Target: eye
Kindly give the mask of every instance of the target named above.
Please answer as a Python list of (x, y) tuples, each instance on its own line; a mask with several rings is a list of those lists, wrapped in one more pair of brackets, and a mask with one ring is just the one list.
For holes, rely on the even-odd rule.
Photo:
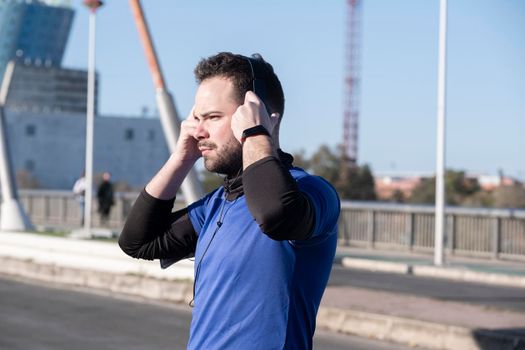
[(219, 115), (212, 115), (208, 118), (211, 120), (216, 120), (220, 119), (221, 116)]

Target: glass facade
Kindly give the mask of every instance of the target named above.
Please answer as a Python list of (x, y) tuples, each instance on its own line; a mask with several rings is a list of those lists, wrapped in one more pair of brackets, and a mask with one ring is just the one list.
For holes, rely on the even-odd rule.
[(1, 0), (0, 5), (0, 74), (2, 78), (7, 62), (16, 59), (39, 66), (57, 67), (61, 65), (74, 14), (73, 9), (61, 5), (57, 6), (51, 6), (42, 1)]

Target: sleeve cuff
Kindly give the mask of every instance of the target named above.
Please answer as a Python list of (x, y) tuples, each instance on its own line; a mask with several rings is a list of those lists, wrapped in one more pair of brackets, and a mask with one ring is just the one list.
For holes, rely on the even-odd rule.
[(142, 201), (148, 206), (161, 209), (166, 208), (170, 210), (172, 209), (176, 198), (165, 200), (154, 197), (148, 193), (147, 192), (145, 188), (140, 192), (140, 194), (138, 200), (140, 199)]

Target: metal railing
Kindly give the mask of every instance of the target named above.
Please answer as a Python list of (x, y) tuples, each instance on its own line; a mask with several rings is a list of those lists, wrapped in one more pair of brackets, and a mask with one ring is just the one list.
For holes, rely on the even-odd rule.
[[(339, 222), (339, 244), (366, 248), (393, 249), (432, 253), (434, 244), (434, 210), (432, 206), (390, 204), (377, 202), (352, 202), (344, 201), (342, 205), (342, 210)], [(446, 207), (446, 220), (445, 245), (447, 254), (493, 258), (505, 258), (525, 260), (525, 210)], [(38, 227), (67, 230), (81, 226), (81, 212), (79, 204), (70, 191), (22, 190), (19, 193), (21, 202), (33, 224)], [(114, 204), (106, 227), (119, 231), (122, 227), (134, 201), (139, 193), (116, 193)], [(101, 225), (94, 200), (92, 223), (94, 227)], [(177, 200), (176, 209), (184, 206), (183, 200)]]
[[(373, 202), (343, 202), (339, 226), (339, 234), (340, 244), (358, 246), (370, 248), (385, 248), (424, 252), (432, 252), (434, 247), (434, 206), (388, 204)], [(525, 259), (525, 210), (507, 209), (495, 209), (452, 207), (446, 207), (445, 247), (448, 254), (494, 258)]]
[[(81, 227), (82, 217), (83, 212), (80, 203), (71, 191), (47, 190), (19, 190), (19, 195), (21, 203), (34, 226), (42, 228), (59, 229), (68, 229)], [(134, 201), (137, 197), (139, 193), (119, 193), (115, 193), (115, 203), (113, 206), (106, 227), (113, 229), (121, 229)], [(98, 208), (96, 196), (93, 201), (92, 214), (92, 225), (95, 227), (101, 225), (100, 216), (97, 214)]]
[[(71, 191), (55, 190), (19, 190), (20, 201), (31, 221), (34, 225), (41, 229), (62, 229), (67, 230), (81, 227), (82, 219), (82, 208), (78, 200)], [(120, 231), (131, 208), (139, 193), (137, 192), (116, 192), (115, 198), (108, 221), (103, 225), (111, 229)], [(101, 226), (100, 216), (96, 214), (99, 210), (95, 194), (93, 201), (92, 214), (92, 227)], [(175, 204), (175, 208), (182, 208), (184, 204), (183, 200), (178, 200)]]

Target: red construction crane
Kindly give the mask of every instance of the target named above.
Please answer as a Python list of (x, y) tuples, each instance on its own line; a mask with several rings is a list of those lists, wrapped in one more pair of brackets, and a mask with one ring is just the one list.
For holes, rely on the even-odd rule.
[(344, 93), (344, 110), (343, 137), (344, 155), (351, 165), (357, 165), (358, 149), (358, 127), (359, 109), (360, 63), (361, 16), (362, 0), (347, 0), (346, 32), (345, 53), (345, 70)]

